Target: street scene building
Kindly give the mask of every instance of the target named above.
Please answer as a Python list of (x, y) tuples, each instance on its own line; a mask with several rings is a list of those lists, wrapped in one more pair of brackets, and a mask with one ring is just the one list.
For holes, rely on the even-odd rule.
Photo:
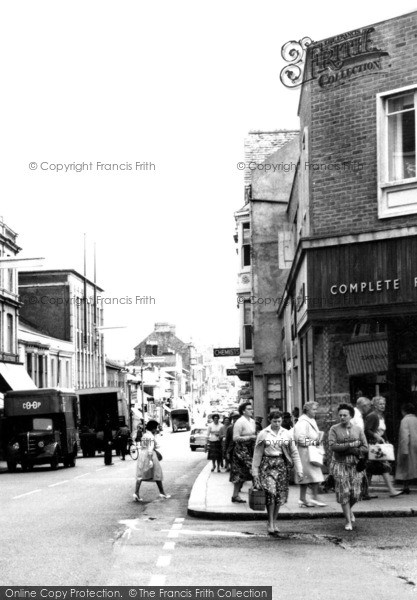
[[(417, 264), (416, 239), (417, 227), (416, 128), (417, 68), (413, 55), (416, 48), (416, 17), (413, 13), (313, 44), (308, 48), (299, 106), (300, 126), (300, 157), (286, 213), (295, 251), (278, 314), (285, 342), (282, 354), (287, 407), (300, 406), (308, 400), (318, 400), (322, 414), (332, 413), (341, 400), (354, 401), (359, 392), (368, 396), (382, 395), (387, 398), (387, 422), (389, 439), (396, 439), (400, 417), (400, 403), (417, 400), (417, 303)], [(337, 64), (329, 63), (329, 55), (341, 57)], [(349, 39), (349, 53), (344, 39)]]
[[(130, 36), (136, 48), (149, 29), (153, 46), (146, 58), (146, 68), (136, 59), (142, 88), (157, 107), (162, 121), (147, 134), (148, 113), (135, 97), (135, 114), (126, 127), (134, 140), (138, 129), (154, 152), (161, 146), (156, 131), (185, 135), (184, 119), (168, 126), (181, 112), (150, 94), (161, 74), (191, 115), (198, 115), (186, 145), (206, 170), (196, 179), (188, 156), (170, 154), (164, 166), (169, 186), (166, 200), (150, 178), (142, 189), (145, 173), (134, 175), (133, 163), (28, 163), (32, 182), (67, 180), (70, 196), (58, 200), (78, 226), (77, 194), (89, 193), (95, 164), (104, 184), (85, 222), (107, 237), (108, 298), (95, 279), (74, 269), (26, 266), (15, 233), (0, 217), (0, 512), (1, 516), (0, 589), (7, 597), (210, 598), (357, 600), (414, 600), (417, 583), (417, 59), (417, 11), (341, 33), (347, 13), (335, 14), (335, 34), (322, 40), (273, 41), (293, 62), (273, 77), (299, 90), (298, 126), (293, 125), (281, 102), (275, 118), (280, 127), (249, 130), (243, 142), (245, 162), (237, 162), (232, 183), (241, 194), (228, 193), (226, 168), (217, 182), (222, 130), (208, 120), (218, 152), (208, 155), (196, 143), (208, 139), (207, 129), (200, 127), (199, 87), (226, 112), (228, 98), (210, 90), (206, 66), (218, 77), (211, 56), (222, 35), (230, 46), (230, 24), (242, 35), (240, 82), (266, 111), (267, 87), (245, 63), (252, 53), (262, 53), (255, 34), (259, 26), (270, 58), (267, 13), (259, 21), (253, 6), (245, 31), (223, 6), (216, 18), (214, 43), (208, 9), (201, 18), (207, 29), (195, 27), (189, 40), (179, 28), (178, 5), (165, 18), (143, 19), (140, 35), (134, 19)], [(92, 28), (85, 26), (86, 37), (102, 63), (103, 82), (126, 81), (116, 43), (108, 44), (104, 5), (99, 17), (104, 47), (95, 46)], [(227, 204), (225, 220), (200, 199), (202, 186), (213, 179)], [(196, 97), (179, 95), (180, 59), (191, 62)], [(326, 13), (321, 7), (280, 7), (291, 37), (301, 11)], [(179, 56), (173, 43), (168, 56), (156, 33), (169, 34), (181, 40)], [(180, 196), (190, 187), (189, 221), (181, 230), (184, 208)], [(127, 69), (126, 85), (113, 87), (127, 103), (133, 79)], [(104, 307), (117, 311), (117, 326), (106, 327)], [(162, 47), (163, 70), (154, 69), (153, 50)], [(207, 30), (210, 41), (199, 54), (198, 37)], [(230, 340), (227, 326), (230, 305), (236, 318)], [(203, 232), (209, 235), (204, 253), (198, 245)], [(228, 240), (226, 254), (219, 244), (220, 230)], [(102, 203), (107, 184), (115, 197)], [(97, 125), (108, 135), (97, 106)], [(230, 95), (236, 82), (221, 80)], [(105, 329), (130, 329), (112, 337)], [(124, 132), (121, 112), (114, 131)], [(318, 31), (327, 36), (330, 30), (321, 23)], [(27, 69), (41, 70), (34, 58)], [(83, 65), (74, 60), (76, 76)], [(148, 157), (137, 145), (140, 160)]]

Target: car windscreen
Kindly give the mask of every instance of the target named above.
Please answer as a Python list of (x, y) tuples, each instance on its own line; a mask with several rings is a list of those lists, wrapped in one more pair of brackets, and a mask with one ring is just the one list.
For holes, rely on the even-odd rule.
[(52, 419), (48, 418), (33, 418), (33, 430), (36, 431), (53, 431), (53, 423)]

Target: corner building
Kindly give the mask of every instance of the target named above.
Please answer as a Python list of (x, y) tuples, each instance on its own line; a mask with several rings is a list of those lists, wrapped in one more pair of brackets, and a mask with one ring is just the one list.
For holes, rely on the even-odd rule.
[(319, 418), (328, 426), (334, 421), (339, 401), (354, 401), (359, 391), (370, 397), (380, 394), (387, 398), (387, 432), (390, 439), (395, 441), (401, 416), (400, 404), (417, 400), (417, 194), (416, 149), (417, 65), (417, 11), (312, 44), (307, 51), (299, 108), (300, 124), (300, 160), (287, 212), (294, 240), (295, 252), (283, 300), (278, 311), (282, 323), (284, 380), (287, 404), (290, 408), (314, 399), (320, 403)]

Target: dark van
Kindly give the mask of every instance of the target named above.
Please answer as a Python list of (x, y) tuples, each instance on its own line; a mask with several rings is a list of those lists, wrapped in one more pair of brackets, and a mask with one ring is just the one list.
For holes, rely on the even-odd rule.
[(190, 415), (188, 409), (172, 409), (170, 415), (171, 416), (172, 430), (173, 432), (177, 432), (179, 429), (183, 429), (190, 430)]
[(36, 465), (49, 464), (53, 470), (58, 468), (59, 463), (63, 463), (65, 467), (74, 467), (76, 463), (77, 452), (78, 432), (76, 427), (77, 419), (77, 396), (74, 392), (50, 388), (23, 391), (10, 391), (5, 394), (4, 403), (5, 426), (7, 443), (6, 448), (6, 457), (8, 470), (14, 472), (18, 463), (24, 471)]

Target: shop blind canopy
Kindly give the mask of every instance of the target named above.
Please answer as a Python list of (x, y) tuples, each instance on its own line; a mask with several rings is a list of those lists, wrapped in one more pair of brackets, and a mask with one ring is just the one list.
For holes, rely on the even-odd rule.
[(347, 368), (350, 375), (359, 375), (364, 374), (386, 372), (388, 369), (388, 344), (386, 339), (384, 340), (378, 340), (359, 342), (355, 342), (345, 345), (344, 348), (346, 355)]
[(23, 365), (8, 363), (0, 362), (0, 374), (12, 390), (24, 390), (37, 389), (37, 387), (27, 372)]

